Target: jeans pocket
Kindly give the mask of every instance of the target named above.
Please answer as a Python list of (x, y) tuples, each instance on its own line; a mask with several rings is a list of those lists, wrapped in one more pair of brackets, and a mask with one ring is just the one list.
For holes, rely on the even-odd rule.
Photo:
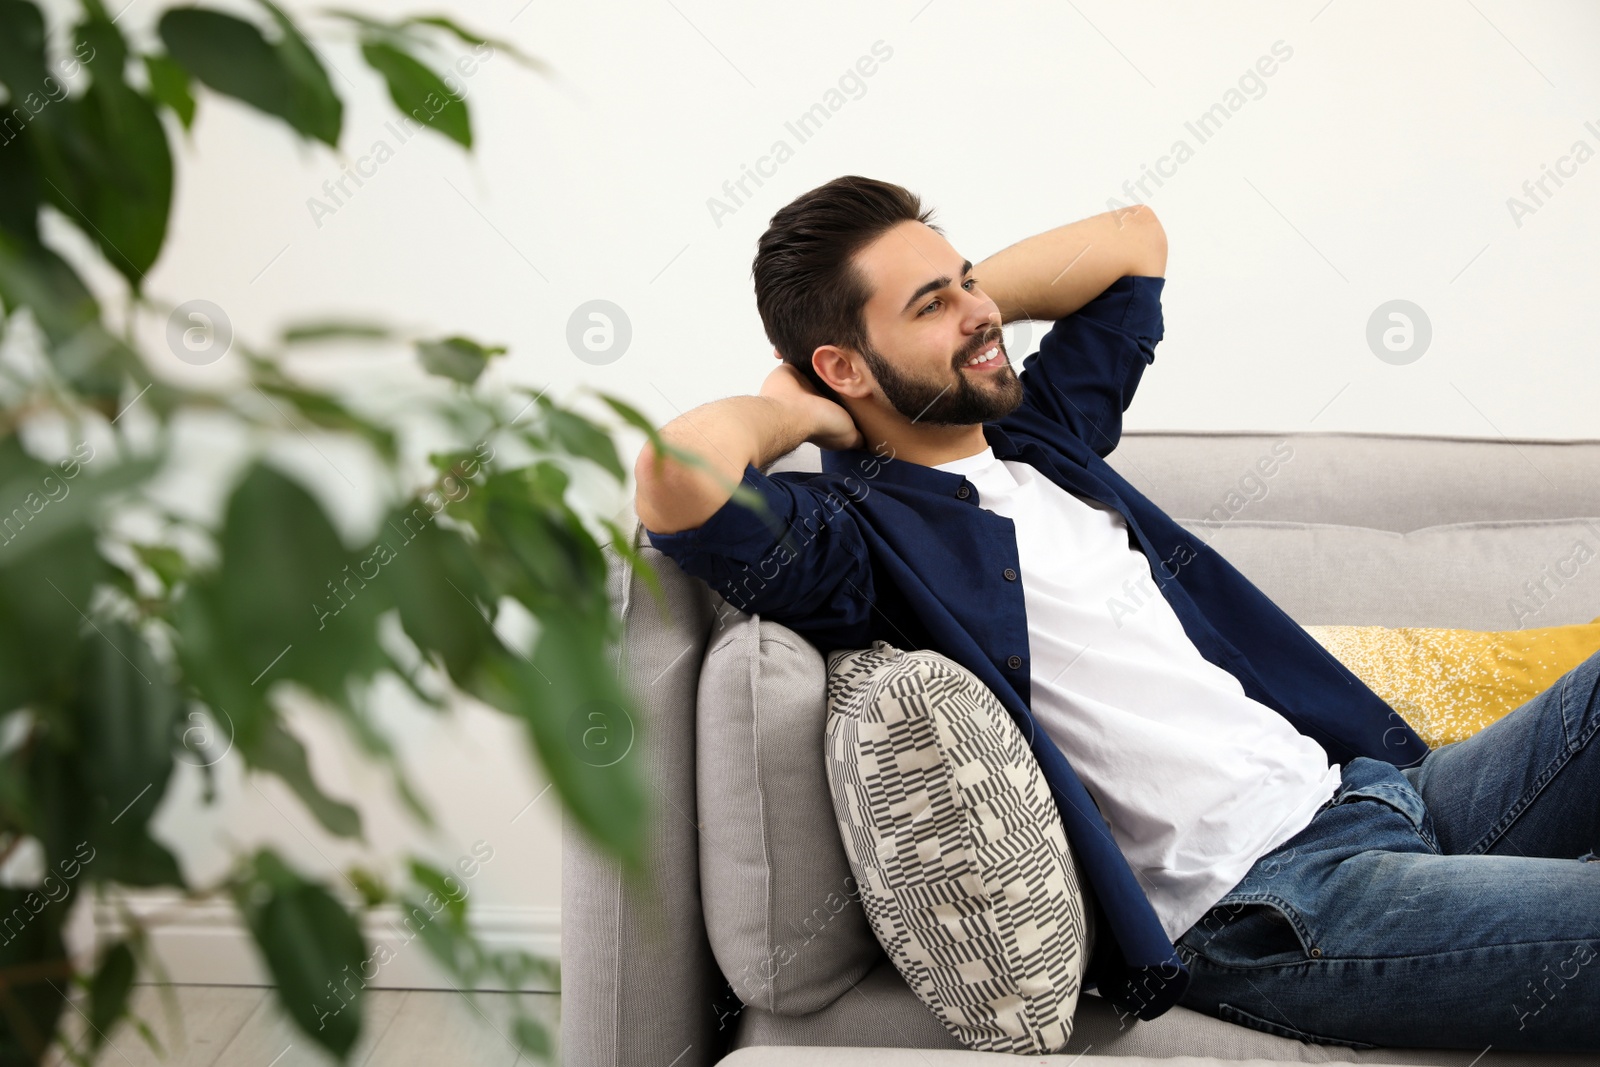
[(1252, 969), (1273, 967), (1319, 959), (1323, 953), (1299, 912), (1283, 898), (1261, 892), (1234, 892), (1226, 896), (1179, 938), (1182, 948), (1216, 966), (1231, 969)]
[(1431, 819), (1422, 796), (1398, 770), (1399, 781), (1383, 781), (1347, 786), (1336, 793), (1332, 803), (1333, 808), (1359, 799), (1375, 801), (1400, 814), (1410, 823), (1413, 830), (1435, 854), (1439, 849)]
[(1292, 1038), (1309, 1043), (1345, 1046), (1355, 1049), (1368, 1050), (1380, 1047), (1375, 1044), (1311, 1033), (1262, 1018), (1223, 1001), (1218, 1006), (1218, 1017), (1227, 1021), (1278, 1036)]

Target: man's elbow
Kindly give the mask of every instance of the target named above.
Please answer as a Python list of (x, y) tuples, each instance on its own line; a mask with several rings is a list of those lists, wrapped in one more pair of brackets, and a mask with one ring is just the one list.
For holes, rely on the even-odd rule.
[(699, 527), (720, 507), (720, 501), (713, 502), (712, 496), (724, 498), (731, 494), (719, 493), (707, 484), (704, 478), (674, 459), (660, 457), (648, 440), (644, 445), (634, 465), (634, 512), (646, 530), (663, 535)]
[(634, 505), (635, 513), (646, 530), (658, 533), (677, 532), (666, 529), (670, 521), (656, 506), (656, 502), (664, 497), (662, 484), (666, 473), (657, 462), (655, 450), (647, 440), (636, 460), (634, 467), (635, 498)]
[(1139, 235), (1140, 263), (1136, 273), (1147, 276), (1160, 277), (1164, 276), (1167, 262), (1168, 246), (1167, 238), (1164, 228), (1155, 214), (1148, 206), (1141, 206), (1142, 221), (1139, 226)]
[(1124, 233), (1129, 254), (1129, 264), (1126, 273), (1130, 275), (1161, 277), (1165, 274), (1168, 248), (1165, 230), (1152, 208), (1144, 203), (1124, 210), (1119, 216), (1119, 224)]

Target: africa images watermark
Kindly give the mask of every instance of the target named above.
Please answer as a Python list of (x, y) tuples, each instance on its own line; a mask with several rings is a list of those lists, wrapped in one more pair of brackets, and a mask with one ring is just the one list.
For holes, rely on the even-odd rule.
[[(431, 488), (419, 495), (420, 503), (402, 521), (401, 527), (389, 526), (400, 538), (399, 547), (404, 548), (424, 532), (432, 521), (451, 503), (458, 503), (471, 494), (471, 477), (494, 460), (494, 449), (485, 442), (476, 447), (474, 455), (457, 463), (441, 481), (437, 492)], [(336, 587), (334, 578), (326, 583), (330, 593), (323, 603), (311, 605), (319, 623), (318, 630), (326, 629), (328, 619), (335, 617), (353, 602), (367, 583), (378, 578), (382, 567), (398, 558), (398, 552), (386, 541), (379, 541), (369, 556), (356, 562), (354, 573), (348, 563), (343, 569), (344, 575)]]
[(22, 93), (12, 93), (10, 110), (0, 120), (0, 146), (8, 145), (22, 134), (23, 130), (52, 103), (60, 103), (68, 97), (68, 89), (64, 82), (71, 81), (81, 72), (82, 65), (93, 61), (97, 52), (87, 41), (78, 41), (73, 55), (54, 62), (55, 75), (46, 75), (38, 90)]
[(838, 112), (851, 100), (859, 100), (867, 93), (867, 80), (893, 56), (893, 48), (880, 39), (873, 42), (869, 55), (863, 54), (838, 77), (834, 87), (827, 89), (819, 100), (792, 120), (784, 122), (784, 128), (794, 140), (794, 146), (784, 136), (774, 140), (767, 153), (757, 158), (753, 166), (742, 164), (740, 177), (723, 182), (722, 197), (712, 196), (707, 199), (706, 205), (713, 223), (720, 229), (725, 218), (736, 213), (753, 194), (746, 184), (753, 182), (757, 189), (764, 185), (763, 179), (774, 177), (779, 167), (795, 156), (795, 146), (808, 142)]
[(792, 961), (825, 930), (834, 918), (845, 911), (852, 903), (860, 905), (862, 889), (853, 875), (846, 875), (839, 890), (829, 890), (822, 902), (797, 924), (791, 918), (787, 923), (797, 937), (787, 942), (779, 941), (771, 951), (754, 963), (747, 963), (736, 976), (730, 977), (730, 985), (742, 989), (737, 1003), (727, 1005), (727, 1011), (718, 1009), (718, 1028), (722, 1030), (728, 1017), (740, 1014), (745, 1005), (770, 1000), (769, 990), (781, 969)]
[[(1184, 128), (1193, 140), (1181, 136), (1174, 140), (1167, 153), (1157, 158), (1154, 165), (1141, 163), (1141, 176), (1123, 182), (1122, 193), (1135, 203), (1143, 203), (1154, 194), (1147, 186), (1151, 182), (1158, 189), (1178, 172), (1178, 168), (1195, 156), (1197, 147), (1208, 142), (1249, 102), (1263, 98), (1269, 89), (1265, 79), (1272, 77), (1294, 54), (1293, 48), (1280, 38), (1269, 47), (1270, 55), (1264, 54), (1238, 77), (1235, 87), (1226, 89), (1219, 100), (1190, 121), (1184, 122)], [(1106, 200), (1107, 210), (1113, 210), (1129, 206), (1113, 195)]]
[[(384, 128), (395, 140), (393, 148), (383, 137), (375, 140), (366, 153), (342, 165), (341, 174), (336, 178), (325, 180), (322, 185), (323, 197), (311, 196), (305, 201), (312, 220), (318, 230), (324, 225), (324, 219), (335, 214), (349, 203), (364, 184), (378, 173), (378, 168), (395, 157), (398, 151), (450, 104), (465, 101), (467, 94), (465, 81), (478, 71), (480, 62), (486, 63), (493, 58), (494, 50), (486, 41), (473, 46), (472, 54), (459, 57), (453, 67), (463, 78), (459, 84), (449, 68), (440, 75), (449, 93), (447, 98), (430, 91), (411, 113), (385, 123)], [(346, 187), (348, 182), (354, 182), (355, 190)]]
[[(1220, 500), (1198, 518), (1220, 525), (1234, 518), (1248, 506), (1265, 498), (1271, 490), (1267, 481), (1279, 472), (1282, 466), (1293, 459), (1293, 446), (1285, 439), (1280, 439), (1253, 463)], [(1158, 561), (1150, 576), (1127, 580), (1122, 587), (1123, 597), (1113, 595), (1106, 600), (1106, 609), (1118, 629), (1122, 628), (1124, 621), (1161, 595), (1152, 583), (1155, 569), (1167, 580), (1175, 578), (1180, 568), (1198, 558), (1198, 554), (1186, 539), (1176, 543), (1173, 553)], [(1202, 544), (1208, 544), (1212, 538), (1197, 534)]]
[[(356, 995), (377, 979), (380, 970), (398, 955), (380, 940), (368, 956), (356, 968), (354, 974), (348, 964), (344, 967), (338, 987), (332, 980), (327, 982), (327, 994), (319, 998), (315, 1008), (319, 1022), (319, 1030), (325, 1028), (327, 1019), (337, 1015), (354, 1000)], [(449, 906), (464, 901), (470, 892), (464, 881), (458, 881), (447, 873), (442, 880), (449, 899), (440, 896), (437, 892), (430, 890), (422, 901), (400, 917), (406, 933), (398, 947), (408, 947), (425, 927)], [(481, 838), (471, 846), (471, 855), (459, 857), (455, 867), (466, 881), (471, 881), (494, 856), (494, 848)], [(326, 1004), (336, 1005), (325, 1010), (319, 1005)]]
[(1542, 969), (1544, 975), (1537, 986), (1531, 978), (1526, 984), (1527, 992), (1511, 1005), (1518, 1020), (1518, 1030), (1525, 1029), (1531, 1016), (1536, 1016), (1553, 1002), (1568, 982), (1576, 978), (1581, 967), (1596, 959), (1597, 953), (1587, 944), (1578, 942), (1568, 956), (1558, 962), (1554, 975), (1548, 962)]
[[(1524, 198), (1513, 195), (1507, 198), (1506, 205), (1516, 228), (1523, 227), (1525, 218), (1538, 212), (1565, 184), (1565, 180), (1576, 176), (1580, 167), (1594, 157), (1596, 151), (1586, 139), (1578, 138), (1571, 144), (1568, 153), (1557, 158), (1553, 167), (1549, 163), (1541, 164), (1541, 173), (1536, 177), (1524, 181), (1520, 190)], [(1600, 143), (1600, 127), (1593, 119), (1584, 123), (1585, 131)]]
[[(1507, 598), (1507, 608), (1515, 621), (1517, 629), (1522, 629), (1529, 619), (1541, 612), (1566, 586), (1576, 578), (1580, 569), (1600, 555), (1595, 546), (1582, 537), (1577, 537), (1562, 556), (1544, 565), (1536, 578), (1526, 579), (1521, 588), (1527, 599), (1512, 597)], [(1600, 528), (1585, 520), (1584, 525), (1597, 535), (1596, 540), (1600, 544)]]
[(81, 473), (82, 467), (95, 458), (94, 448), (85, 441), (75, 446), (72, 455), (55, 463), (59, 475), (44, 475), (37, 490), (29, 491), (20, 502), (0, 516), (0, 546), (10, 545), (35, 518), (54, 502), (64, 501), (71, 491), (69, 482)]
[[(19, 936), (39, 913), (52, 903), (60, 903), (71, 894), (72, 884), (84, 866), (94, 859), (98, 852), (84, 840), (76, 846), (74, 856), (56, 861), (59, 871), (47, 870), (37, 890), (30, 890), (10, 913), (0, 917), (0, 946), (9, 944)], [(89, 855), (83, 855), (86, 848)]]
[[(737, 609), (751, 614), (750, 584), (753, 579), (760, 581), (757, 590), (766, 588), (783, 567), (799, 557), (799, 548), (811, 542), (828, 524), (829, 517), (836, 515), (845, 507), (846, 502), (830, 489), (806, 517), (793, 520), (781, 540), (752, 568), (747, 563), (743, 580), (737, 583), (720, 583), (716, 591)], [(873, 450), (879, 457), (858, 463), (857, 468), (869, 482), (880, 473), (880, 463), (893, 462), (893, 447), (881, 441)], [(871, 488), (851, 475), (846, 475), (839, 484), (848, 497), (858, 502), (865, 499)], [(799, 533), (803, 539), (797, 544), (791, 534)], [(889, 455), (885, 456), (879, 449), (889, 447)]]

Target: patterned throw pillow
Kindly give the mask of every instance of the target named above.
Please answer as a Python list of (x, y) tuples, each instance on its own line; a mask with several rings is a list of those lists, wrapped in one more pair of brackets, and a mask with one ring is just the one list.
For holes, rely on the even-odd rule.
[(902, 651), (880, 640), (863, 650), (836, 650), (829, 655), (826, 771), (843, 841), (872, 930), (907, 984), (959, 1042), (974, 1050), (1044, 1054), (1062, 1049), (1070, 1037), (1084, 970), (1093, 950), (1092, 903), (1081, 895), (1075, 861), (1047, 784), (1019, 730), (992, 692), (958, 663), (932, 650)]
[(1600, 648), (1600, 620), (1589, 623), (1508, 631), (1479, 631), (1443, 628), (1324, 625), (1304, 626), (1312, 637), (1399, 713), (1431, 749), (1470, 737), (1536, 696)]

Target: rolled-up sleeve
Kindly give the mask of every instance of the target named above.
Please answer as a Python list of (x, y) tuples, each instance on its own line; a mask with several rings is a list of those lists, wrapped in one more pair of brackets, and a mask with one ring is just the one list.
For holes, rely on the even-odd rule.
[(1161, 302), (1164, 277), (1131, 275), (1120, 278), (1078, 311), (1057, 320), (1041, 341), (1039, 350), (1025, 358), (1018, 376), (1024, 386), (1024, 402), (1048, 419), (1060, 423), (1103, 458), (1117, 446), (1122, 430), (1122, 418), (1164, 332)]
[(644, 529), (648, 541), (687, 573), (701, 579), (737, 609), (777, 621), (827, 647), (864, 647), (868, 644), (874, 587), (867, 546), (847, 497), (826, 484), (809, 484), (803, 472), (765, 473), (747, 463), (741, 483), (763, 498), (773, 515), (766, 517), (732, 497), (698, 527), (665, 534)]

